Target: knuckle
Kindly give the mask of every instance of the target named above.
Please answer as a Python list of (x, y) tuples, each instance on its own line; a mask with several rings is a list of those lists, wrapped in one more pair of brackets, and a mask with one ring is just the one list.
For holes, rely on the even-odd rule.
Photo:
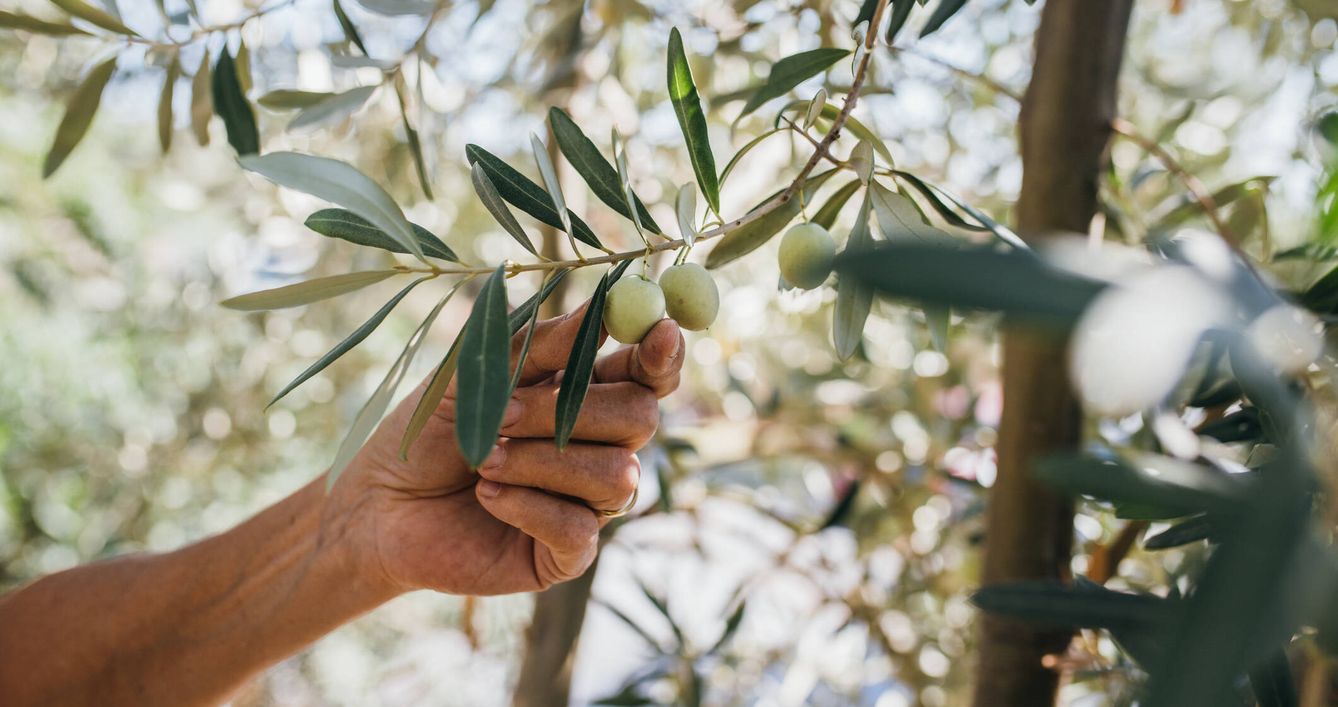
[(573, 516), (568, 523), (564, 524), (563, 535), (564, 544), (572, 550), (587, 550), (597, 545), (598, 541), (598, 524), (593, 514), (588, 512), (582, 512)]

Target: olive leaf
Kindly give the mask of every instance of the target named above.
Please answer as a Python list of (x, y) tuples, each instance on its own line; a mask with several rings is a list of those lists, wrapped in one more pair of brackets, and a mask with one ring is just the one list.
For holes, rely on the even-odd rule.
[(509, 354), (510, 335), (508, 330), (505, 281), (506, 265), (500, 265), (489, 277), (476, 299), (470, 316), (461, 334), (458, 374), (459, 378), (455, 429), (460, 451), (471, 467), (476, 468), (483, 463), (496, 443), (510, 395)]
[(474, 188), (480, 200), (492, 216), (507, 233), (531, 254), (538, 255), (537, 251), (528, 235), (517, 221), (498, 192), (494, 184), (480, 164), (476, 163), (471, 166), (471, 177)]
[(244, 156), (239, 160), (243, 168), (256, 173), (277, 184), (310, 194), (343, 207), (366, 220), (389, 236), (420, 260), (425, 257), (412, 228), (397, 204), (379, 185), (352, 166), (342, 161), (292, 152), (275, 152), (262, 155)]
[[(843, 277), (838, 281), (837, 297), (833, 312), (833, 339), (836, 352), (840, 360), (846, 360), (852, 355), (862, 340), (864, 327), (872, 306), (873, 290), (868, 284), (856, 278)], [(847, 241), (846, 249), (852, 252), (859, 252), (869, 247), (872, 241), (869, 225), (872, 201), (870, 192), (866, 192), (860, 208), (858, 217)]]
[(213, 72), (212, 91), (215, 112), (222, 118), (230, 145), (242, 156), (253, 155), (259, 152), (259, 137), (253, 111), (243, 93), (236, 71), (235, 64), (225, 44), (221, 50)]
[(300, 306), (349, 293), (382, 281), (399, 273), (395, 270), (379, 270), (341, 274), (317, 278), (289, 285), (230, 298), (220, 303), (222, 307), (242, 311), (260, 311)]
[[(544, 189), (498, 158), (477, 145), (469, 144), (466, 148), (466, 155), (469, 163), (481, 165), (501, 195), (505, 200), (536, 219), (552, 227), (562, 229), (564, 221), (553, 206), (553, 199)], [(570, 221), (575, 237), (588, 245), (603, 249), (603, 245), (588, 225), (573, 213), (568, 210), (566, 219)]]
[(564, 449), (570, 438), (589, 386), (601, 339), (603, 313), (607, 291), (621, 276), (632, 261), (625, 260), (602, 277), (591, 298), (579, 328), (560, 383), (555, 412), (555, 441), (559, 450)]
[(21, 14), (5, 11), (0, 11), (0, 28), (16, 29), (41, 34), (56, 36), (85, 35), (90, 34), (70, 24), (53, 22)]
[[(419, 436), (441, 401), (458, 366), (460, 340), (458, 336), (429, 380), (423, 395), (418, 401), (407, 425), (400, 444), (399, 457), (406, 461), (409, 449)], [(545, 282), (537, 293), (508, 315), (509, 333), (514, 336), (527, 321), (532, 320), (539, 307), (551, 294), (570, 271), (564, 268), (554, 272)]]
[(157, 118), (158, 134), (161, 150), (165, 154), (169, 151), (173, 134), (173, 101), (175, 84), (181, 74), (180, 53), (174, 52), (167, 68), (157, 110)]
[(872, 201), (882, 233), (887, 240), (893, 241), (911, 238), (931, 242), (950, 242), (955, 240), (947, 233), (929, 225), (916, 204), (903, 194), (893, 192), (880, 184), (875, 183), (871, 187)]
[(551, 159), (548, 154), (547, 148), (534, 132), (530, 133), (530, 144), (532, 152), (555, 211), (559, 216), (562, 230), (569, 234), (573, 233), (570, 216), (556, 171)]
[[(801, 198), (791, 198), (765, 215), (727, 232), (720, 240), (707, 256), (706, 267), (712, 270), (735, 260), (763, 245), (780, 231), (801, 212)], [(808, 178), (803, 188), (805, 202), (835, 171), (834, 169)], [(765, 204), (779, 196), (779, 192), (761, 202)]]
[(431, 0), (359, 0), (359, 4), (365, 8), (375, 13), (388, 16), (425, 15), (431, 13), (435, 5)]
[(904, 25), (909, 16), (911, 9), (916, 5), (916, 0), (890, 0), (891, 15), (885, 37), (886, 41), (889, 45), (893, 44), (896, 35)]
[(384, 415), (406, 373), (433, 324), (444, 307), (458, 290), (462, 283), (457, 283), (439, 301), (407, 341), (403, 350), (359, 412), (336, 452), (335, 459), (327, 473), (326, 486), (327, 492), (332, 488), (339, 477), (375, 429)]
[(920, 36), (922, 38), (938, 30), (943, 24), (957, 13), (965, 4), (966, 0), (941, 0), (921, 31)]
[(333, 6), (336, 17), (347, 39), (360, 49), (366, 55), (367, 51), (359, 32), (346, 13), (342, 5), (341, 0), (333, 0)]
[(128, 27), (115, 17), (104, 10), (93, 6), (81, 0), (51, 0), (53, 4), (73, 16), (99, 27), (119, 34), (137, 37), (138, 33)]
[(410, 121), (408, 104), (405, 95), (405, 86), (402, 72), (394, 75), (394, 89), (400, 111), (401, 123), (406, 135), (406, 142), (414, 162), (415, 167), (424, 196), (430, 201), (434, 199), (428, 165), (423, 149), (419, 133)]
[(57, 129), (53, 143), (45, 159), (42, 175), (44, 179), (50, 177), (60, 166), (85, 135), (100, 104), (103, 92), (116, 68), (117, 57), (113, 56), (92, 69), (77, 88), (67, 104), (66, 111)]
[(690, 247), (694, 244), (697, 233), (695, 225), (696, 203), (696, 187), (688, 182), (680, 187), (676, 199), (676, 214), (682, 237), (685, 243)]
[(239, 37), (238, 51), (234, 58), (235, 70), (237, 81), (243, 95), (247, 94), (252, 90), (253, 82), (250, 61), (250, 51), (245, 43), (243, 38)]
[(841, 210), (848, 201), (864, 185), (858, 178), (843, 186), (830, 196), (827, 200), (814, 215), (811, 221), (827, 230), (832, 228)]
[(667, 78), (669, 95), (689, 152), (690, 159), (699, 185), (712, 212), (719, 214), (719, 184), (713, 155), (710, 148), (707, 121), (687, 60), (679, 30), (675, 27), (671, 31), (668, 47)]
[[(364, 246), (374, 247), (392, 252), (408, 254), (407, 249), (383, 231), (347, 209), (329, 208), (312, 213), (305, 221), (306, 226), (319, 234)], [(429, 231), (416, 223), (409, 223), (424, 255), (454, 262), (460, 261), (451, 248)]]
[(785, 130), (785, 128), (773, 128), (753, 138), (735, 153), (727, 164), (721, 174), (720, 181), (722, 185), (743, 157), (767, 138)]
[(615, 128), (612, 132), (612, 141), (617, 167), (617, 175), (624, 200), (625, 210), (631, 214), (631, 219), (640, 237), (646, 242), (643, 223), (639, 214), (636, 209), (637, 201), (631, 187), (625, 148)]
[(330, 96), (303, 108), (286, 126), (290, 130), (336, 122), (351, 115), (360, 109), (376, 91), (379, 86), (373, 85), (354, 88), (344, 92)]
[(267, 403), (267, 408), (271, 406), (301, 384), (321, 371), (360, 343), (378, 327), (398, 304), (413, 288), (431, 277), (414, 280), (394, 296), (353, 332), (300, 374)]
[(827, 103), (828, 94), (825, 88), (820, 88), (810, 103), (803, 122), (802, 127), (806, 130), (811, 127), (816, 123)]
[(923, 196), (943, 219), (955, 227), (973, 231), (988, 231), (989, 229), (980, 224), (968, 222), (949, 206), (940, 195), (941, 190), (913, 174), (902, 171), (894, 171), (895, 176), (908, 184)]
[(804, 81), (820, 73), (851, 53), (847, 50), (836, 48), (820, 48), (798, 53), (781, 59), (773, 65), (767, 80), (749, 99), (741, 112), (740, 117), (748, 115), (768, 101), (783, 96)]
[[(549, 122), (559, 148), (568, 161), (602, 202), (626, 218), (633, 219), (633, 214), (626, 204), (621, 183), (614, 168), (603, 156), (594, 142), (587, 137), (581, 129), (566, 112), (553, 106), (549, 112)], [(656, 234), (663, 232), (650, 216), (643, 202), (633, 194), (636, 207), (636, 215), (642, 225)]]
[(191, 122), (192, 130), (199, 146), (207, 146), (210, 140), (209, 129), (209, 122), (213, 113), (212, 82), (210, 59), (208, 48), (203, 46), (201, 61), (192, 79)]
[(335, 96), (336, 94), (324, 92), (315, 92), (285, 89), (278, 89), (265, 94), (257, 100), (260, 105), (271, 110), (283, 110), (300, 109), (315, 105)]

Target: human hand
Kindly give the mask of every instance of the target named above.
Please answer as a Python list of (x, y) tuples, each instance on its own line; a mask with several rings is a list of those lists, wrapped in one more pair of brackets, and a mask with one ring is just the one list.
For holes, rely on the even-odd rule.
[[(483, 595), (540, 590), (581, 575), (595, 558), (599, 529), (608, 520), (594, 511), (617, 511), (633, 496), (641, 472), (635, 453), (653, 436), (658, 423), (658, 400), (677, 388), (685, 344), (678, 326), (667, 318), (656, 325), (638, 345), (623, 348), (598, 361), (570, 443), (558, 452), (553, 437), (558, 383), (585, 311), (583, 307), (564, 316), (538, 323), (521, 378), (505, 416), (498, 446), (476, 474), (458, 450), (455, 431), (454, 382), (409, 452), (407, 462), (397, 456), (401, 437), (426, 386), (426, 381), (382, 422), (331, 491), (331, 517), (352, 552), (354, 571), (376, 574), (392, 592), (426, 588), (458, 594)], [(524, 335), (523, 330), (512, 341), (513, 369)]]

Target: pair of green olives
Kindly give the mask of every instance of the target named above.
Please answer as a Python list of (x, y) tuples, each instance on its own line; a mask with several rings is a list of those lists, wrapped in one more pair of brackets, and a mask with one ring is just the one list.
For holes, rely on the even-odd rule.
[(620, 279), (608, 291), (602, 322), (612, 338), (620, 342), (631, 344), (638, 343), (666, 313), (686, 330), (704, 330), (713, 323), (719, 311), (719, 292), (712, 278), (702, 266), (694, 263), (685, 263), (668, 268), (661, 276), (658, 284), (641, 276), (627, 276)]

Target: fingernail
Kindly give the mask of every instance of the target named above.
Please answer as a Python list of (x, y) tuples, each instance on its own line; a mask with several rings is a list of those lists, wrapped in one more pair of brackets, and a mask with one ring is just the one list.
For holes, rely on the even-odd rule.
[(503, 445), (497, 445), (485, 459), (481, 466), (483, 468), (496, 468), (502, 466), (506, 457), (506, 451)]
[(502, 423), (503, 427), (509, 426), (519, 421), (522, 413), (522, 403), (518, 400), (512, 399), (508, 404), (504, 412)]
[(484, 480), (480, 480), (477, 485), (477, 491), (479, 495), (488, 498), (495, 498), (501, 493), (501, 485), (495, 482)]

